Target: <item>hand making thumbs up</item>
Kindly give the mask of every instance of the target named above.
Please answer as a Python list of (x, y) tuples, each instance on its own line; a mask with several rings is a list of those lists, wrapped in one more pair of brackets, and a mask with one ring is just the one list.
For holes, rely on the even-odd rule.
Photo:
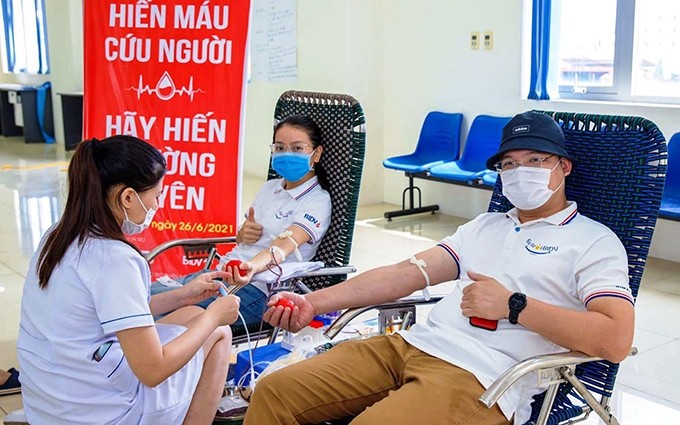
[(255, 211), (253, 207), (250, 207), (248, 213), (247, 217), (237, 234), (237, 243), (253, 244), (258, 241), (261, 237), (263, 232), (262, 229), (263, 229), (262, 225), (256, 222), (255, 215)]

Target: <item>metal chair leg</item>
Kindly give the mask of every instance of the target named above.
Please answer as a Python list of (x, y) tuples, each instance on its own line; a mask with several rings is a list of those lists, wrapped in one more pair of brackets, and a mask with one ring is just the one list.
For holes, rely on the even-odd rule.
[[(407, 172), (406, 175), (409, 179), (409, 185), (402, 193), (402, 209), (393, 211), (385, 212), (384, 216), (389, 222), (393, 219), (391, 218), (409, 215), (427, 212), (435, 213), (440, 207), (436, 204), (422, 207), (422, 197), (420, 188), (414, 185), (414, 174)], [(415, 206), (415, 199), (414, 195), (416, 190), (418, 191), (418, 207)], [(409, 208), (406, 208), (406, 194), (409, 193)]]

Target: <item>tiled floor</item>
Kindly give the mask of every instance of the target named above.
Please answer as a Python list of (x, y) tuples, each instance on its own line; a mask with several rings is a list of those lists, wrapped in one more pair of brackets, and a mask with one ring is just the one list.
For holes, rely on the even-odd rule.
[[(19, 139), (0, 139), (0, 369), (17, 365), (15, 347), (18, 325), (21, 291), (29, 257), (34, 250), (41, 235), (58, 216), (63, 208), (65, 172), (68, 159), (61, 146), (26, 145)], [(680, 264), (651, 258), (648, 262), (638, 303), (635, 343), (641, 353), (637, 356), (626, 360), (622, 365), (613, 404), (614, 411), (623, 425), (680, 424), (680, 369), (676, 366), (680, 353)], [(353, 246), (352, 262), (360, 271), (401, 260), (415, 252), (431, 247), (434, 242), (451, 233), (465, 220), (443, 215), (422, 215), (395, 219), (391, 223), (382, 218), (385, 210), (394, 209), (394, 205), (381, 204), (360, 207)], [(0, 397), (0, 420), (8, 412), (21, 407), (21, 395)], [(244, 182), (244, 205), (248, 204), (262, 181), (251, 177)], [(451, 285), (441, 285), (435, 288), (437, 292), (446, 291)], [(598, 424), (597, 418), (590, 418), (586, 424)]]

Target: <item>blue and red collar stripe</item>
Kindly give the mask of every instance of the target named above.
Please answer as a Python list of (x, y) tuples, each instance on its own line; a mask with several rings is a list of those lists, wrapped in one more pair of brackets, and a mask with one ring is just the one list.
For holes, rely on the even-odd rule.
[(300, 199), (315, 188), (315, 187), (319, 185), (319, 183), (320, 182), (316, 181), (308, 188), (302, 192), (293, 199), (298, 200)]
[(568, 217), (559, 224), (561, 226), (565, 225), (572, 221), (577, 215), (578, 214), (578, 210), (575, 209)]

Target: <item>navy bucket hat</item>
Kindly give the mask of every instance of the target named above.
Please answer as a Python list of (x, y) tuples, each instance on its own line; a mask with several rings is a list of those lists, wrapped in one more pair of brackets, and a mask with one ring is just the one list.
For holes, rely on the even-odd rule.
[(488, 169), (495, 170), (494, 164), (498, 162), (504, 153), (509, 151), (522, 149), (531, 150), (554, 154), (568, 159), (574, 161), (573, 157), (567, 152), (565, 139), (561, 128), (551, 116), (538, 112), (528, 111), (515, 116), (503, 127), (501, 144), (498, 151), (485, 162)]

